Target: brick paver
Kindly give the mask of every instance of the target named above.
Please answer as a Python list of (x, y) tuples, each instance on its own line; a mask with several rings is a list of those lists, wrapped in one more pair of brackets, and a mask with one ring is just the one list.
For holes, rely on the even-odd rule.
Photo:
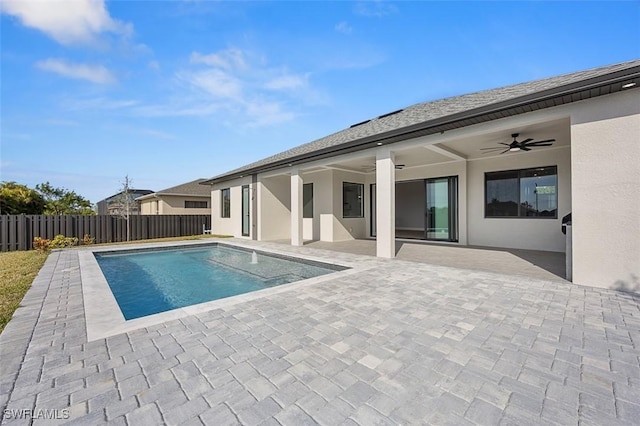
[[(583, 287), (558, 280), (545, 280), (356, 255), (277, 245), (278, 250), (370, 265), (368, 270), (118, 335), (87, 343), (78, 254), (73, 250), (53, 252), (0, 338), (0, 404), (4, 424), (31, 424), (31, 419), (15, 418), (22, 409), (35, 415), (62, 409), (67, 417), (54, 422), (133, 424), (358, 424), (636, 424), (640, 413), (640, 296), (616, 291)], [(254, 246), (265, 249), (276, 245), (255, 242)]]

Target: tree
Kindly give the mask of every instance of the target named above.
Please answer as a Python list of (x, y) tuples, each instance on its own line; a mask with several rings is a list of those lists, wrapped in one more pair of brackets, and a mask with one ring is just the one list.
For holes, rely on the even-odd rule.
[(43, 214), (45, 207), (45, 201), (41, 194), (35, 190), (21, 184), (12, 181), (10, 182), (4, 182), (0, 183), (0, 214)]
[(49, 182), (36, 185), (36, 189), (41, 193), (45, 201), (45, 208), (44, 213), (54, 215), (78, 214), (83, 215), (90, 215), (95, 214), (92, 208), (91, 202), (73, 191), (62, 188), (53, 187)]
[(127, 175), (126, 175), (119, 194), (116, 197), (111, 203), (109, 208), (112, 213), (126, 220), (127, 241), (130, 241), (130, 219), (131, 213), (135, 204), (134, 195), (131, 190), (131, 186), (132, 182)]

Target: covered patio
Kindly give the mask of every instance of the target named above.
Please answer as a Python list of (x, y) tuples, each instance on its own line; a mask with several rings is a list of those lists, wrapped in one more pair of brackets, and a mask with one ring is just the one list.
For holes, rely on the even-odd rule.
[[(420, 263), (511, 275), (517, 275), (546, 280), (565, 281), (565, 254), (561, 252), (498, 248), (492, 247), (447, 245), (396, 239), (396, 258)], [(305, 241), (305, 247), (362, 255), (376, 256), (376, 241), (372, 239), (356, 239), (338, 242), (312, 241)], [(290, 244), (290, 240), (277, 240), (281, 243)]]

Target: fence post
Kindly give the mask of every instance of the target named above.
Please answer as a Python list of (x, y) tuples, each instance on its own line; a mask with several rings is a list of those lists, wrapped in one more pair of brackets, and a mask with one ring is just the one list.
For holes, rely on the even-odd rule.
[(0, 243), (1, 247), (0, 248), (2, 252), (9, 251), (9, 232), (8, 221), (10, 220), (10, 216), (6, 215), (0, 215)]

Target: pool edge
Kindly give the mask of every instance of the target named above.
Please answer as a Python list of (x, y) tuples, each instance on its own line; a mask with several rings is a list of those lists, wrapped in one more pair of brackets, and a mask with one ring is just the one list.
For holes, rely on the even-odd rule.
[[(319, 257), (270, 248), (268, 250), (263, 247), (258, 248), (235, 241), (222, 242), (183, 241), (162, 243), (126, 245), (111, 247), (98, 247), (79, 250), (78, 255), (81, 276), (87, 338), (89, 342), (174, 320), (216, 309), (225, 309), (235, 305), (291, 290), (300, 287), (307, 286), (353, 274), (370, 268), (356, 265), (349, 262), (328, 260)], [(225, 298), (193, 305), (126, 321), (93, 253), (107, 252), (134, 251), (149, 249), (163, 249), (167, 247), (206, 246), (218, 245), (259, 251), (268, 254), (274, 254), (287, 258), (305, 260), (315, 263), (335, 265), (345, 269), (332, 272), (328, 274)]]

